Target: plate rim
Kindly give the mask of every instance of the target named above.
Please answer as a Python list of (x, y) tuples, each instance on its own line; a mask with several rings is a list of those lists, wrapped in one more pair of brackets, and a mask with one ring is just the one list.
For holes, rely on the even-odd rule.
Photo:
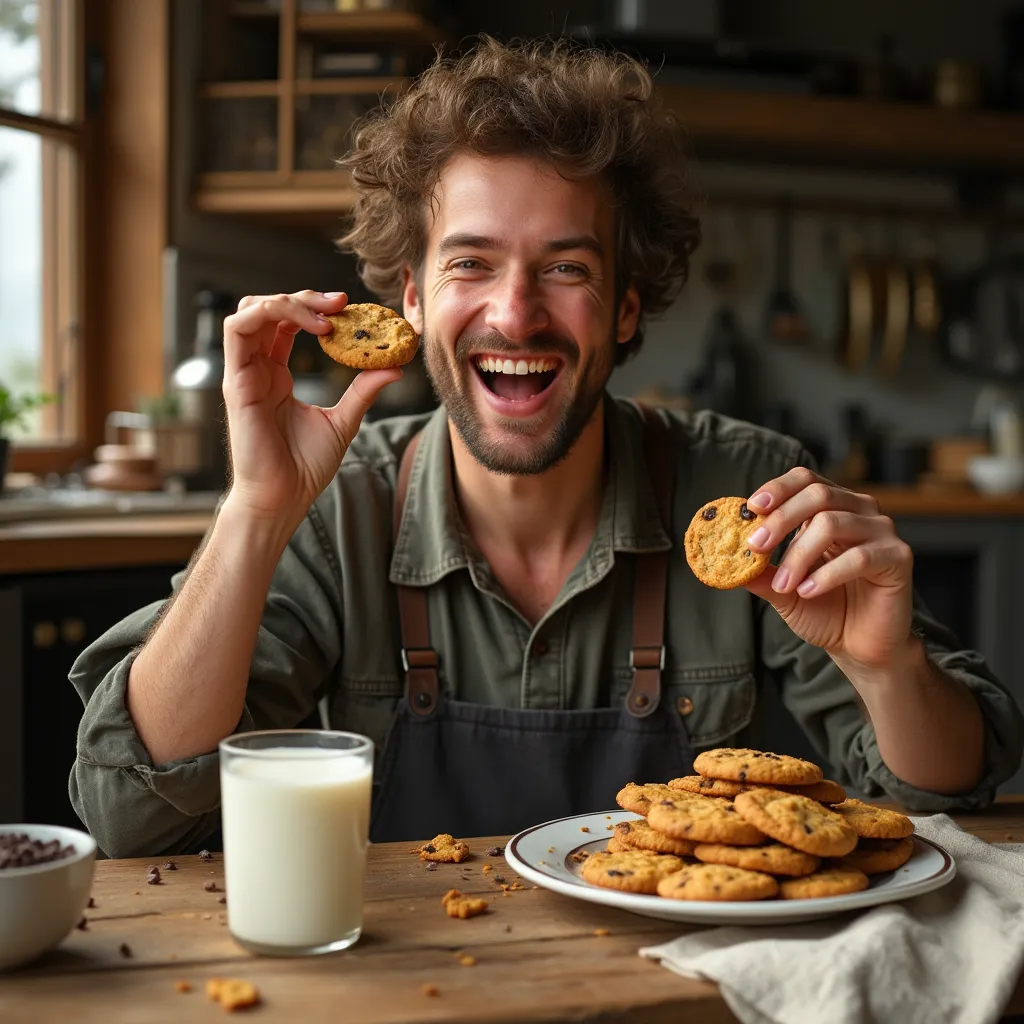
[[(662, 897), (624, 892), (587, 885), (580, 881), (570, 882), (554, 876), (530, 863), (520, 852), (520, 845), (533, 834), (545, 828), (596, 817), (618, 816), (622, 820), (639, 820), (643, 816), (617, 808), (564, 816), (530, 826), (515, 834), (505, 846), (505, 858), (510, 867), (547, 889), (573, 898), (614, 907), (648, 917), (652, 911), (661, 911), (657, 916), (682, 923), (714, 925), (745, 924), (739, 918), (746, 913), (766, 925), (787, 923), (861, 910), (922, 895), (951, 882), (957, 873), (956, 860), (940, 844), (915, 832), (912, 837), (934, 850), (941, 858), (941, 863), (928, 875), (909, 884), (906, 892), (897, 887), (885, 889), (870, 889), (834, 896), (785, 901), (667, 901)], [(598, 837), (579, 844), (583, 846), (602, 840)], [(759, 909), (771, 906), (773, 912), (765, 913)]]

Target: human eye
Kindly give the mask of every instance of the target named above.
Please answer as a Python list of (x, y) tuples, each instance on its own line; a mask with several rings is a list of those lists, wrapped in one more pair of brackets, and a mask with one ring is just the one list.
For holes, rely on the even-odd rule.
[(477, 271), (482, 269), (483, 265), (481, 261), (475, 258), (463, 258), (454, 261), (450, 264), (450, 268), (454, 271)]
[(584, 277), (589, 276), (589, 271), (584, 267), (580, 265), (566, 262), (562, 262), (554, 265), (552, 269), (556, 276), (575, 277)]

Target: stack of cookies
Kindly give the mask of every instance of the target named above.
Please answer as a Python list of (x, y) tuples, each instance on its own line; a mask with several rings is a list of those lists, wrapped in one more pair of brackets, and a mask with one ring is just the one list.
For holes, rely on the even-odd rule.
[(695, 774), (666, 783), (628, 784), (617, 795), (619, 805), (643, 818), (617, 823), (606, 852), (593, 853), (584, 863), (581, 874), (586, 882), (619, 890), (678, 899), (719, 901), (814, 898), (856, 892), (869, 886), (869, 875), (892, 871), (907, 861), (913, 852), (913, 824), (907, 816), (846, 797), (842, 785), (824, 778), (818, 765), (794, 757), (741, 748), (722, 748), (701, 753), (694, 762)]

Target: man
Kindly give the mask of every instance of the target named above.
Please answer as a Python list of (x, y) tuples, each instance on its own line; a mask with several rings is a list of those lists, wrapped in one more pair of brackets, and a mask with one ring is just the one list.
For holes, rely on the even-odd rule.
[[(399, 371), (363, 372), (333, 409), (306, 407), (292, 398), (287, 359), (298, 329), (322, 334), (347, 297), (310, 292), (244, 299), (225, 325), (225, 396), (234, 476), (210, 532), (168, 602), (131, 615), (82, 654), (70, 676), (86, 703), (70, 787), (76, 809), (111, 856), (181, 852), (201, 845), (218, 824), (217, 742), (234, 731), (297, 726), (325, 699), (330, 726), (368, 734), (377, 746), (372, 837), (381, 840), (508, 831), (545, 818), (612, 805), (618, 785), (689, 772), (695, 749), (756, 741), (758, 692), (768, 674), (824, 759), (859, 790), (927, 809), (985, 805), (1021, 760), (1022, 715), (982, 661), (913, 605), (911, 554), (873, 500), (818, 478), (793, 440), (712, 415), (646, 417), (604, 391), (614, 365), (640, 345), (642, 317), (665, 308), (684, 279), (699, 232), (686, 201), (680, 128), (652, 102), (650, 78), (631, 60), (561, 46), (508, 48), (485, 39), (472, 55), (434, 65), (393, 108), (362, 126), (349, 162), (359, 198), (347, 244), (359, 255), (365, 282), (412, 321), (442, 407), (432, 416), (358, 426), (369, 405)], [(682, 557), (681, 535), (696, 508), (721, 495), (741, 495), (766, 518), (750, 545), (768, 552), (796, 532), (779, 563), (746, 589), (716, 592), (698, 583)]]

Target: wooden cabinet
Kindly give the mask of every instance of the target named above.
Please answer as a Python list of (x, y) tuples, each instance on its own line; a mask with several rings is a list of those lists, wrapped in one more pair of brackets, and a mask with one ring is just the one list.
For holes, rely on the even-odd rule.
[(348, 11), (308, 9), (302, 0), (280, 0), (276, 3), (222, 2), (209, 5), (205, 26), (203, 63), (208, 80), (199, 88), (200, 170), (194, 200), (199, 210), (209, 212), (285, 215), (290, 218), (333, 213), (349, 209), (353, 198), (346, 175), (333, 166), (348, 148), (352, 123), (379, 104), (382, 97), (396, 94), (432, 53), (433, 44), (445, 41), (446, 33), (417, 10), (395, 9)]

